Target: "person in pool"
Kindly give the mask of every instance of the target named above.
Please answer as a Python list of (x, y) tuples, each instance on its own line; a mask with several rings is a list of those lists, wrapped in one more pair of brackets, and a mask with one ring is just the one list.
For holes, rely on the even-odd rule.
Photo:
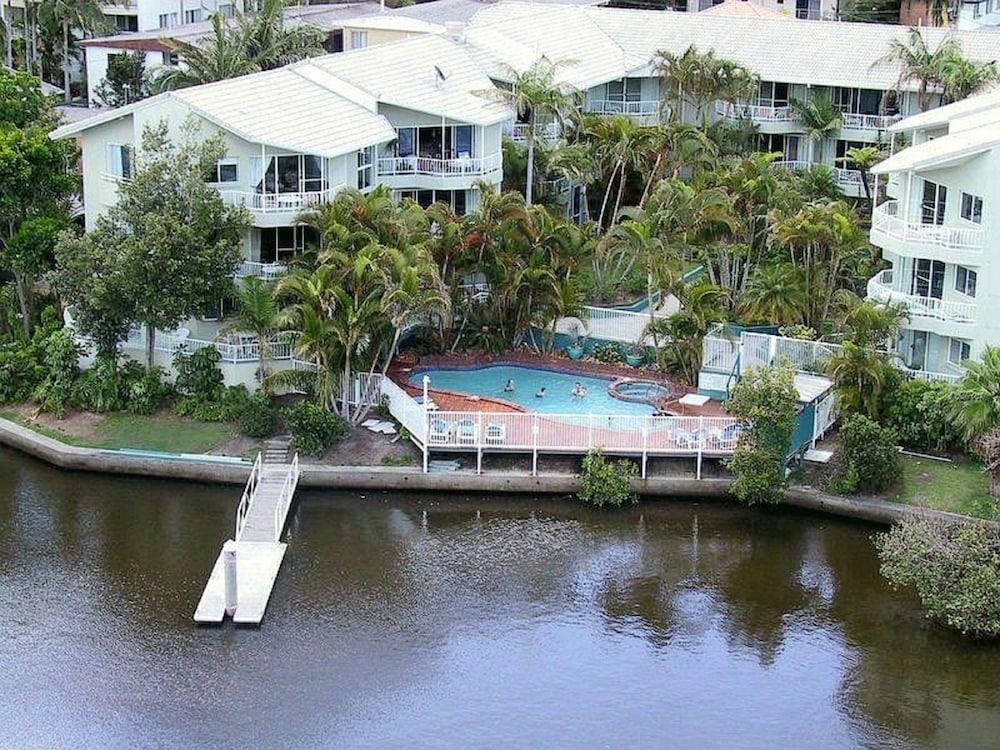
[(515, 382), (513, 378), (509, 378), (504, 388), (504, 392), (511, 393), (515, 391)]
[(535, 395), (536, 398), (541, 398), (545, 396), (546, 391), (546, 387), (542, 386)]
[(584, 398), (587, 394), (587, 390), (578, 380), (571, 391), (571, 397), (578, 398)]

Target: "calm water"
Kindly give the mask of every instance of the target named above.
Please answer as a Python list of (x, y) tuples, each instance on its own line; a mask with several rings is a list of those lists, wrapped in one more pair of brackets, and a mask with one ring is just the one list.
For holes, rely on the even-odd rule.
[(649, 503), (632, 512), (596, 515), (569, 503), (303, 492), (289, 524), (290, 548), (267, 616), (261, 629), (195, 628), (189, 619), (234, 512), (236, 492), (178, 483), (97, 478), (53, 471), (13, 453), (0, 454), (0, 747), (155, 747), (744, 748), (987, 748), (1000, 746), (1000, 647), (968, 643), (924, 621), (910, 596), (890, 593), (880, 582), (866, 527), (793, 513), (751, 512), (721, 504)]
[[(469, 370), (444, 369), (420, 371), (410, 377), (410, 383), (421, 386), (424, 374), (430, 376), (430, 387), (504, 399), (538, 412), (564, 414), (653, 414), (655, 410), (651, 405), (625, 401), (612, 397), (607, 390), (612, 380), (608, 378), (588, 377), (535, 368), (495, 365)], [(587, 389), (587, 396), (574, 398), (571, 393), (577, 381)], [(515, 381), (515, 390), (509, 393), (503, 390), (509, 378)], [(543, 398), (535, 397), (541, 387), (547, 388)]]

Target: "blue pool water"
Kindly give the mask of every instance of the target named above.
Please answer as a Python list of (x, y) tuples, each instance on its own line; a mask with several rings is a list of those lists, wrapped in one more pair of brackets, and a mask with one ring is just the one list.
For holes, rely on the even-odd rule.
[[(430, 387), (476, 395), (498, 398), (513, 402), (537, 412), (561, 414), (576, 413), (649, 415), (655, 411), (650, 404), (627, 402), (608, 395), (608, 385), (612, 382), (610, 378), (590, 377), (522, 366), (496, 365), (471, 370), (441, 369), (419, 371), (410, 376), (409, 382), (420, 387), (424, 374), (430, 376)], [(578, 381), (587, 389), (587, 396), (575, 399), (569, 394)], [(515, 389), (512, 393), (503, 391), (508, 379), (514, 379)], [(544, 386), (547, 394), (540, 399), (534, 395)]]

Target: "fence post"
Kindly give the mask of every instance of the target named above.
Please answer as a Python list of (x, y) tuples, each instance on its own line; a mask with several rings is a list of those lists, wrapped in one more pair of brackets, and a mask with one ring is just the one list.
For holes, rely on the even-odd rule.
[(538, 439), (539, 426), (538, 425), (538, 417), (537, 413), (534, 413), (532, 419), (532, 442), (533, 446), (532, 451), (532, 476), (537, 476)]
[(587, 444), (588, 452), (593, 449), (593, 414), (588, 412), (588, 440)]
[(704, 444), (704, 428), (703, 430), (704, 416), (699, 416), (698, 437), (698, 442), (697, 463), (696, 478), (700, 480), (701, 479), (702, 455)]
[(482, 473), (483, 441), (483, 437), (482, 426), (483, 416), (482, 412), (478, 412), (477, 418), (476, 431), (477, 455), (477, 475)]
[(641, 473), (641, 478), (645, 481), (647, 473), (647, 444), (649, 424), (649, 417), (645, 417), (643, 422), (642, 433), (642, 450)]
[(429, 422), (428, 399), (429, 375), (424, 375), (422, 380), (423, 386), (423, 441), (423, 472), (428, 474), (429, 466)]

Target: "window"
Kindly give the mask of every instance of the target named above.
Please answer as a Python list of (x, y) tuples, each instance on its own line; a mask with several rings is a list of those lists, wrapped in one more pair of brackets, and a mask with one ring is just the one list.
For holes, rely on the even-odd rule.
[(402, 127), (397, 130), (397, 139), (395, 147), (396, 156), (401, 157), (406, 157), (413, 156), (416, 152), (416, 128), (412, 127)]
[(225, 183), (233, 183), (238, 182), (238, 158), (226, 158), (218, 161), (210, 171), (205, 182), (220, 184)]
[(159, 15), (159, 29), (166, 29), (177, 25), (178, 21), (178, 13), (166, 13)]
[(368, 40), (367, 31), (351, 31), (351, 49), (358, 49), (367, 47)]
[(184, 13), (184, 19), (185, 23), (197, 23), (203, 20), (203, 14), (201, 8), (186, 10)]
[(233, 18), (235, 15), (235, 6), (231, 3), (219, 4), (217, 12), (223, 18)]
[(118, 31), (123, 32), (138, 32), (138, 17), (135, 15), (113, 15), (114, 23)]
[(302, 226), (287, 226), (281, 227), (260, 229), (260, 238), (259, 261), (265, 263), (281, 262), (288, 259), (301, 252), (308, 247), (318, 245), (319, 237), (315, 229)]
[(944, 222), (947, 193), (947, 187), (924, 179), (921, 209), (921, 223), (941, 226)]
[(921, 297), (930, 297), (939, 299), (943, 297), (945, 270), (945, 264), (940, 261), (933, 261), (926, 259), (917, 259), (913, 273), (911, 293)]
[(971, 348), (969, 342), (961, 339), (951, 338), (949, 342), (948, 362), (952, 364), (960, 366), (970, 358), (970, 352)]
[(788, 106), (789, 98), (788, 84), (783, 82), (761, 81), (758, 86), (757, 105), (767, 107), (783, 107)]
[(162, 64), (165, 66), (172, 66), (176, 67), (179, 63), (179, 57), (178, 53), (174, 52), (165, 51), (161, 53), (162, 55)]
[(977, 272), (961, 266), (957, 266), (956, 271), (955, 290), (967, 296), (972, 297), (976, 297), (976, 292)]
[(114, 144), (106, 144), (106, 173), (117, 179), (128, 180), (132, 178), (132, 154), (131, 147), (126, 145)]
[(983, 203), (981, 197), (963, 192), (961, 202), (961, 218), (977, 224), (982, 224), (982, 207)]
[(374, 171), (375, 149), (374, 145), (357, 151), (357, 187), (359, 190), (368, 188), (372, 186), (374, 182)]
[(879, 114), (882, 97), (882, 92), (878, 90), (857, 88), (838, 87), (833, 90), (833, 102), (840, 111), (845, 113), (874, 115)]
[(851, 149), (859, 149), (869, 145), (860, 141), (836, 140), (836, 152), (835, 165), (846, 169), (857, 170), (857, 165), (847, 157), (847, 152)]

